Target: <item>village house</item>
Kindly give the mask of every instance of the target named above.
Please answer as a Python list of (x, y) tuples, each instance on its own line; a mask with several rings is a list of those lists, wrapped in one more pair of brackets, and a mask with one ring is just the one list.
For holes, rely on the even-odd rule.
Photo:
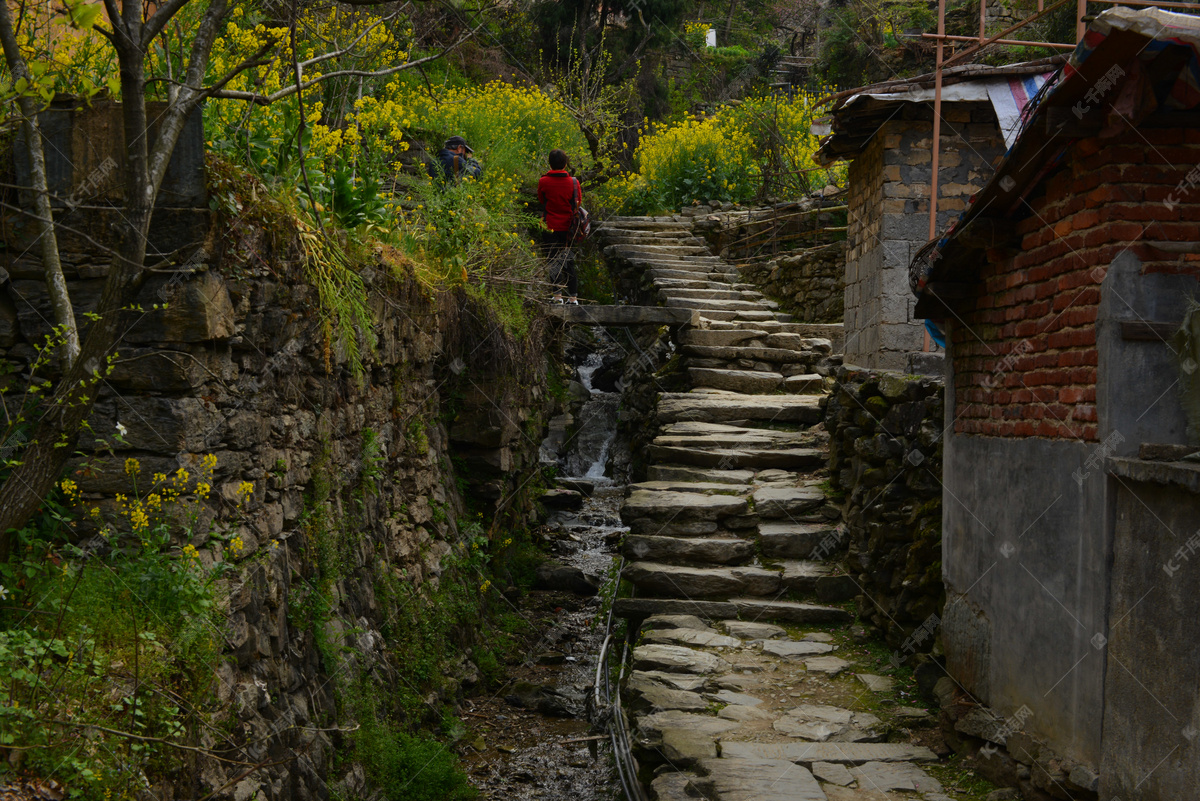
[(1019, 135), (987, 183), (941, 239), (922, 249), (910, 263), (915, 317), (935, 320), (947, 336), (942, 568), (947, 595), (941, 634), (950, 678), (997, 715), (999, 756), (1043, 789), (1050, 758), (1058, 760), (1050, 789), (1105, 799), (1164, 801), (1195, 797), (1200, 768), (1200, 707), (1195, 678), (1200, 659), (1200, 464), (1182, 459), (1200, 445), (1196, 299), (1200, 294), (1200, 93), (1197, 83), (1200, 18), (1162, 11), (1113, 8), (1096, 17), (1070, 61), (1026, 110)]
[[(924, 75), (850, 90), (833, 99), (828, 132), (816, 157), (823, 165), (849, 160), (844, 322), (846, 363), (862, 367), (919, 372), (940, 372), (940, 358), (930, 359), (932, 348), (921, 320), (914, 314), (914, 300), (908, 286), (908, 266), (913, 256), (929, 239), (929, 200), (933, 158), (932, 154), (934, 75)], [(946, 69), (943, 80), (937, 218), (939, 231), (966, 209), (968, 198), (982, 188), (1015, 135), (1021, 109), (1063, 60), (1056, 57), (1000, 67), (972, 65)]]

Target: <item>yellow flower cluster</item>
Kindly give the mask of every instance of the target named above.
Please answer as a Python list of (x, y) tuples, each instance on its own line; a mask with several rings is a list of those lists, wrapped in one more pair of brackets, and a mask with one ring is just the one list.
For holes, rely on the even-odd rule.
[(820, 141), (811, 132), (815, 109), (816, 93), (801, 92), (790, 98), (773, 95), (755, 96), (706, 118), (688, 118), (644, 134), (634, 155), (638, 171), (611, 182), (605, 190), (628, 210), (657, 211), (699, 201), (715, 200), (742, 202), (752, 199), (761, 188), (763, 166), (769, 158), (777, 161), (773, 173), (782, 175), (771, 188), (773, 195), (802, 195), (839, 177), (819, 169), (813, 158)]
[(235, 557), (240, 556), (245, 549), (245, 541), (239, 536), (235, 536), (230, 542), (230, 549)]

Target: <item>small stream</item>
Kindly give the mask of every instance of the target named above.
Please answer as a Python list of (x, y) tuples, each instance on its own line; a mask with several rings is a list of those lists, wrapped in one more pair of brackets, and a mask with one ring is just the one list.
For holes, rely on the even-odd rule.
[[(614, 770), (609, 740), (589, 722), (590, 698), (605, 627), (600, 615), (601, 598), (536, 591), (522, 601), (521, 613), (544, 630), (527, 661), (510, 672), (511, 683), (496, 696), (466, 701), (464, 721), (477, 738), (466, 750), (465, 765), (482, 799), (513, 801), (612, 801), (623, 798)], [(543, 530), (554, 560), (603, 582), (613, 567), (615, 547), (624, 531), (618, 515), (625, 489), (604, 475), (615, 436), (619, 393), (594, 388), (596, 373), (613, 364), (618, 354), (588, 353), (577, 368), (578, 382), (591, 393), (578, 412), (574, 436), (567, 439), (568, 420), (552, 421), (550, 434), (542, 448), (542, 459), (556, 461), (565, 487), (592, 490), (579, 510), (552, 512)], [(541, 621), (553, 617), (549, 628)]]

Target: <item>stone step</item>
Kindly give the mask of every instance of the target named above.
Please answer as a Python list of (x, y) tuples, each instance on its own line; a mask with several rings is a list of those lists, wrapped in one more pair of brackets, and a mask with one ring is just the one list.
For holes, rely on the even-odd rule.
[[(825, 494), (818, 486), (811, 485), (787, 487), (766, 486), (755, 489), (753, 496), (755, 513), (763, 520), (772, 520), (785, 518), (791, 521), (825, 505), (827, 501)], [(824, 465), (828, 457), (824, 451), (815, 449), (821, 460), (817, 467)]]
[(809, 770), (784, 759), (771, 760), (756, 758), (727, 758), (723, 754), (722, 758), (699, 759), (698, 768), (702, 775), (688, 781), (686, 791), (689, 795), (721, 801), (827, 801), (827, 795)]
[(768, 362), (780, 364), (789, 363), (811, 363), (819, 360), (824, 355), (812, 350), (798, 350), (748, 345), (724, 346), (683, 344), (680, 349), (683, 354), (701, 358), (727, 361), (748, 360)]
[(737, 609), (739, 619), (750, 621), (779, 621), (805, 625), (830, 624), (847, 624), (853, 621), (853, 615), (845, 610), (836, 607), (789, 601), (765, 600), (758, 598), (739, 597), (728, 599)]
[(630, 534), (622, 541), (621, 554), (631, 561), (701, 563), (724, 565), (738, 565), (746, 563), (754, 559), (756, 548), (754, 539), (743, 538), (683, 538)]
[(893, 763), (900, 762), (937, 763), (938, 756), (927, 747), (896, 743), (841, 743), (837, 742), (819, 743), (802, 742), (796, 743), (764, 743), (740, 742), (721, 740), (720, 745), (721, 758), (740, 759), (778, 759), (809, 767), (816, 763), (832, 763), (846, 765), (859, 765), (871, 762)]
[(748, 495), (751, 489), (747, 482), (735, 483), (727, 483), (700, 481), (651, 480), (628, 485), (627, 490), (628, 494), (638, 490), (661, 492), (665, 491), (674, 492), (686, 492), (708, 494), (741, 495)]
[(754, 471), (745, 469), (710, 469), (689, 465), (667, 464), (654, 464), (647, 467), (647, 478), (654, 481), (688, 481), (722, 483), (749, 490), (748, 483), (754, 479)]
[(647, 447), (647, 453), (652, 460), (657, 461), (726, 469), (763, 469), (770, 468), (787, 469), (807, 472), (819, 469), (828, 463), (828, 455), (825, 449), (815, 448), (692, 448), (652, 445)]
[(818, 374), (798, 374), (785, 377), (783, 391), (793, 394), (824, 394), (825, 388), (824, 378)]
[(780, 373), (742, 370), (712, 369), (689, 367), (688, 372), (689, 379), (693, 387), (706, 387), (748, 394), (768, 394), (780, 391), (783, 387), (785, 377)]
[(756, 302), (763, 297), (760, 292), (738, 291), (726, 288), (689, 288), (659, 287), (659, 297), (665, 299), (685, 299), (719, 301), (726, 301), (730, 300), (750, 302)]
[(622, 576), (637, 588), (639, 595), (682, 598), (729, 598), (733, 596), (750, 597), (773, 597), (778, 595), (781, 589), (782, 570), (751, 567), (700, 568), (653, 562), (633, 562), (624, 569)]
[(660, 598), (617, 598), (613, 604), (613, 612), (616, 616), (637, 621), (656, 615), (664, 614), (671, 615), (694, 615), (698, 617), (715, 620), (737, 618), (737, 607), (729, 602)]
[(766, 340), (770, 335), (767, 331), (750, 327), (725, 330), (694, 328), (685, 329), (679, 333), (678, 340), (679, 344), (684, 347), (722, 347), (751, 346), (759, 343), (766, 344)]
[(635, 255), (650, 257), (673, 257), (678, 259), (690, 256), (707, 256), (712, 258), (711, 252), (704, 245), (668, 244), (640, 244), (634, 245), (614, 244), (604, 247), (604, 254), (628, 258)]
[(766, 428), (751, 428), (713, 423), (693, 422), (678, 422), (665, 425), (652, 443), (657, 445), (683, 447), (712, 447), (725, 448), (754, 447), (759, 448), (810, 446), (827, 438), (808, 431), (783, 431)]
[(841, 538), (837, 526), (831, 523), (803, 523), (762, 521), (759, 526), (759, 539), (764, 557), (786, 559), (808, 559), (827, 558), (839, 549)]
[[(803, 560), (792, 560), (778, 563), (782, 570), (782, 586), (785, 591), (810, 595), (816, 595), (819, 580), (825, 579), (848, 578), (837, 574), (833, 566), (827, 563)], [(838, 598), (839, 601), (846, 598)]]
[(783, 423), (796, 422), (810, 425), (821, 421), (823, 416), (818, 397), (805, 395), (752, 395), (733, 393), (710, 394), (692, 393), (660, 393), (658, 397), (657, 417), (660, 424), (685, 421), (708, 422), (721, 422), (733, 420), (747, 420)]
[(622, 518), (634, 518), (698, 520), (718, 520), (728, 516), (745, 514), (748, 510), (748, 501), (744, 498), (727, 495), (717, 495), (694, 492), (657, 492), (634, 490), (625, 500), (621, 510)]
[(736, 322), (748, 324), (779, 322), (779, 318), (792, 319), (787, 314), (769, 311), (701, 309), (701, 327), (710, 322)]
[(726, 283), (731, 280), (731, 276), (717, 265), (701, 265), (710, 269), (691, 269), (675, 268), (670, 266), (661, 268), (655, 267), (646, 270), (646, 275), (655, 282), (662, 280), (710, 280), (715, 282)]
[(643, 239), (652, 239), (657, 238), (661, 239), (694, 238), (694, 234), (689, 230), (682, 227), (663, 230), (658, 230), (633, 227), (621, 228), (610, 225), (604, 225), (596, 229), (596, 235), (606, 241), (618, 237), (637, 237)]
[(663, 231), (674, 230), (685, 230), (690, 232), (693, 226), (691, 222), (676, 221), (669, 217), (647, 217), (630, 216), (626, 217), (613, 217), (608, 219), (596, 229), (598, 234), (608, 230), (659, 230)]
[(700, 310), (703, 316), (709, 311), (771, 311), (778, 307), (777, 303), (765, 299), (755, 300), (747, 300), (731, 299), (730, 300), (682, 297), (675, 297), (666, 299), (663, 305), (670, 307), (692, 308)]

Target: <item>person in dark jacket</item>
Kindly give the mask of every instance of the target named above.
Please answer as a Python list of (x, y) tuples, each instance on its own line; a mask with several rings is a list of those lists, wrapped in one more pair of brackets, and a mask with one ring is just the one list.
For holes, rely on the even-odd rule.
[(567, 303), (577, 305), (578, 284), (570, 238), (570, 227), (575, 210), (582, 202), (581, 188), (578, 181), (567, 170), (569, 160), (567, 155), (561, 148), (550, 151), (548, 158), (550, 170), (538, 180), (538, 201), (543, 207), (543, 219), (548, 230), (543, 235), (543, 250), (549, 266), (550, 281), (555, 287), (554, 302), (563, 303), (563, 289), (568, 293)]
[(470, 155), (474, 152), (462, 136), (453, 136), (445, 141), (443, 148), (438, 152), (436, 164), (427, 164), (427, 171), (431, 177), (437, 178), (439, 165), (442, 180), (447, 183), (460, 181), (463, 177), (478, 178), (482, 172), (482, 165)]

